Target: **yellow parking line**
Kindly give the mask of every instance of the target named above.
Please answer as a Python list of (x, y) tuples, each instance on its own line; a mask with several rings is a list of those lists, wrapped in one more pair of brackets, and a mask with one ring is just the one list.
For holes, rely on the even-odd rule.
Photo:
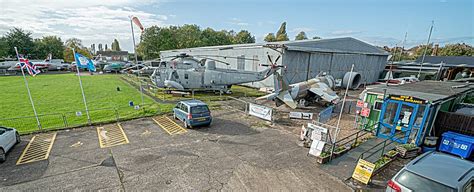
[(54, 143), (57, 133), (52, 133), (48, 134), (43, 134), (35, 135), (30, 141), (25, 148), (17, 161), (16, 165), (24, 164), (39, 161), (48, 159)]
[(187, 130), (182, 127), (175, 122), (173, 120), (166, 116), (160, 116), (162, 117), (152, 118), (163, 130), (164, 130), (170, 135), (179, 134), (187, 132)]
[(103, 127), (97, 127), (97, 132), (100, 148), (112, 147), (115, 146), (124, 144), (128, 144), (129, 142), (128, 138), (123, 129), (123, 128), (120, 123), (117, 123), (115, 127), (115, 125), (107, 125)]

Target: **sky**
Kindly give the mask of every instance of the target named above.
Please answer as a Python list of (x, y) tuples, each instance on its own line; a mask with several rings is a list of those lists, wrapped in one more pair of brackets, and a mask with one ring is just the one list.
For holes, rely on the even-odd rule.
[[(0, 0), (0, 35), (5, 35), (12, 27), (18, 27), (32, 32), (35, 39), (47, 35), (56, 35), (61, 37), (63, 41), (73, 37), (81, 39), (85, 46), (102, 43), (110, 45), (114, 39), (118, 39), (122, 49), (133, 52), (133, 47), (129, 16), (133, 15), (139, 18), (144, 27), (196, 24), (203, 28), (210, 27), (219, 30), (249, 30), (255, 37), (257, 42), (262, 42), (265, 35), (271, 32), (275, 34), (281, 23), (286, 21), (288, 34), (291, 40), (301, 31), (305, 31), (308, 37), (318, 36), (324, 38), (353, 37), (378, 46), (390, 46), (401, 45), (407, 32), (405, 47), (426, 43), (432, 21), (434, 21), (434, 27), (431, 41), (442, 45), (452, 43), (466, 43), (474, 46), (474, 0), (468, 0), (316, 0), (164, 0), (21, 0)], [(139, 31), (135, 28), (136, 41), (139, 41)]]

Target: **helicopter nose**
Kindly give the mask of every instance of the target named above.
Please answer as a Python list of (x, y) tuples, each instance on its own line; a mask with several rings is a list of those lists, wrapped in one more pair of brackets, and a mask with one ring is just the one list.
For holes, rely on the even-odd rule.
[(184, 87), (182, 85), (175, 81), (167, 80), (165, 82), (164, 80), (164, 85), (169, 88), (175, 88), (179, 90), (184, 90)]

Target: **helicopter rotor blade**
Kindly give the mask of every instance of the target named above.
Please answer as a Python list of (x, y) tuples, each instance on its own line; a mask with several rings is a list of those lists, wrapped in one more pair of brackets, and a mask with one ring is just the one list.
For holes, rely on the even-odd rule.
[(267, 55), (268, 60), (269, 58), (270, 63), (274, 64), (273, 63), (273, 62), (270, 55)]
[(202, 59), (207, 59), (219, 62), (227, 65), (232, 65), (230, 63), (223, 61), (211, 58), (207, 57), (200, 56), (196, 56), (194, 57), (204, 58)]
[(194, 55), (192, 56), (201, 57), (199, 56), (208, 57), (220, 57), (225, 59), (229, 58), (240, 59), (246, 60), (259, 61), (258, 59), (249, 58), (241, 57), (228, 56), (212, 55)]
[(280, 59), (281, 55), (278, 55), (278, 56), (273, 64), (277, 65), (276, 64), (279, 59)]

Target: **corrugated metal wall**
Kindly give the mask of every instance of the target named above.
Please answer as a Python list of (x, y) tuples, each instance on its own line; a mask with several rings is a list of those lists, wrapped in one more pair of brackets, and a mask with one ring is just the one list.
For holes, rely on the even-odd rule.
[(382, 72), (386, 64), (386, 56), (380, 55), (347, 54), (341, 53), (327, 53), (313, 52), (313, 53), (294, 51), (285, 51), (283, 59), (283, 63), (288, 66), (285, 70), (285, 77), (288, 82), (293, 83), (300, 82), (315, 77), (321, 72), (325, 72), (333, 76), (337, 79), (342, 79), (346, 73), (350, 71), (352, 63), (356, 65), (354, 70), (362, 75), (363, 82), (372, 83), (377, 81), (380, 73)]

